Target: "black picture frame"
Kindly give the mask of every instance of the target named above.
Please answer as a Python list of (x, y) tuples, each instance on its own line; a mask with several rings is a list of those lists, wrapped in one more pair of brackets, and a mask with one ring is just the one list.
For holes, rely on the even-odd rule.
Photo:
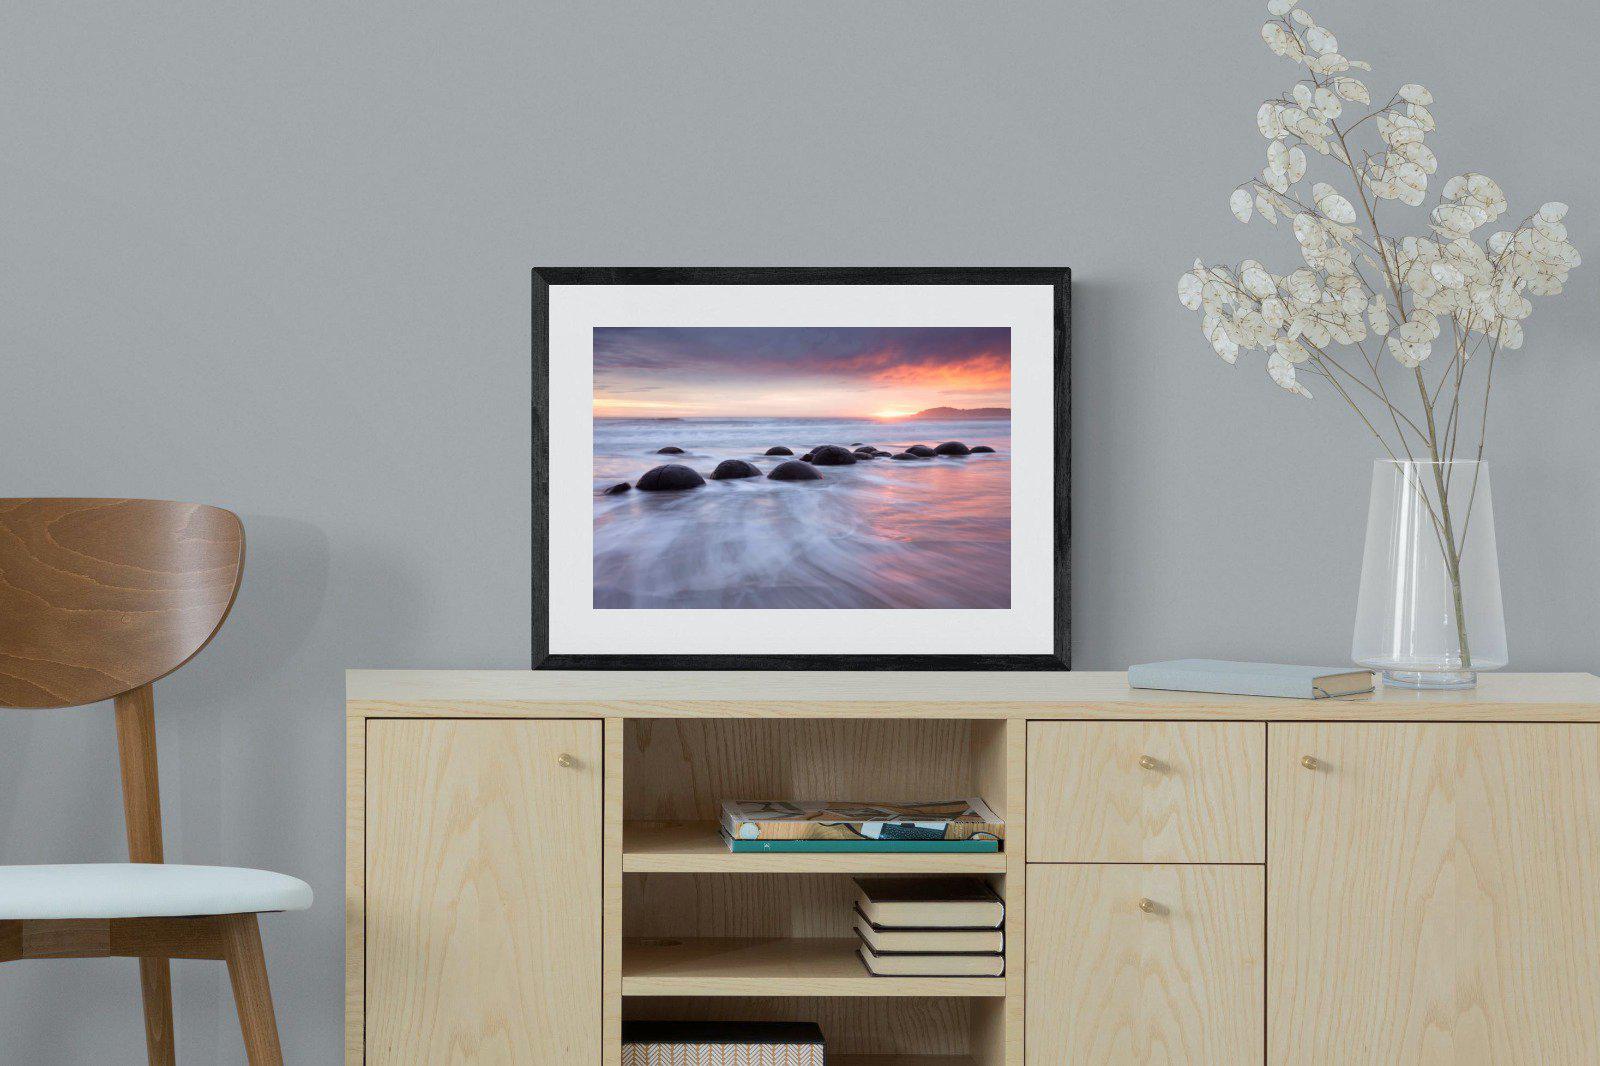
[[(1070, 436), (1071, 270), (1064, 267), (735, 267), (628, 268), (542, 267), (532, 269), (532, 424), (531, 447), (532, 521), (532, 665), (534, 669), (699, 671), (708, 670), (814, 671), (819, 670), (949, 671), (1050, 671), (1071, 669), (1070, 638), (1071, 443)], [(1054, 450), (1053, 651), (1048, 654), (780, 654), (772, 655), (720, 654), (549, 654), (549, 289), (553, 285), (897, 285), (1049, 285), (1054, 290)]]

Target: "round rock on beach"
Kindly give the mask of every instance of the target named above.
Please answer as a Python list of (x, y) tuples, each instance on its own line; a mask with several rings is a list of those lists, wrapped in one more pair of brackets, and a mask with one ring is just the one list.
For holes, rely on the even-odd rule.
[(922, 444), (918, 444), (906, 447), (905, 451), (911, 455), (922, 458), (927, 458), (932, 457), (935, 453), (934, 449)]
[(699, 473), (689, 467), (678, 464), (668, 464), (653, 468), (640, 477), (637, 482), (637, 488), (642, 491), (672, 491), (685, 490), (703, 486), (706, 482)]
[(790, 460), (779, 464), (767, 475), (768, 479), (783, 481), (802, 481), (819, 480), (823, 477), (814, 467), (798, 460)]
[(961, 456), (971, 454), (971, 449), (960, 441), (947, 441), (934, 448), (934, 454), (949, 456)]
[(619, 495), (630, 491), (632, 487), (629, 482), (622, 482), (611, 486), (604, 490), (602, 494), (608, 496)]
[(775, 446), (767, 450), (764, 454), (768, 456), (790, 456), (794, 454), (792, 450), (786, 447), (780, 446)]
[(913, 454), (908, 451), (894, 454), (890, 457), (894, 460), (905, 461), (914, 461), (928, 458), (925, 456)]
[(761, 472), (755, 465), (745, 460), (733, 459), (727, 459), (719, 463), (711, 475), (712, 480), (728, 480), (755, 477), (759, 477)]
[(830, 466), (854, 464), (857, 460), (856, 455), (844, 447), (835, 445), (827, 445), (817, 449), (813, 455), (813, 462), (817, 465)]
[(656, 454), (671, 455), (677, 455), (684, 454), (684, 449), (676, 446), (666, 446), (657, 450)]
[(978, 445), (971, 448), (971, 454), (989, 453), (991, 454), (995, 453), (995, 449), (989, 446), (983, 445)]

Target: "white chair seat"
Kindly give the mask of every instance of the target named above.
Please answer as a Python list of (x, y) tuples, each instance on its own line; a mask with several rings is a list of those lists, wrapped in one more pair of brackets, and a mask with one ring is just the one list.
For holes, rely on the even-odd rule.
[(0, 919), (96, 919), (187, 916), (305, 910), (312, 904), (312, 890), (304, 881), (287, 875), (251, 869), (169, 864), (96, 863), (63, 865), (0, 866)]

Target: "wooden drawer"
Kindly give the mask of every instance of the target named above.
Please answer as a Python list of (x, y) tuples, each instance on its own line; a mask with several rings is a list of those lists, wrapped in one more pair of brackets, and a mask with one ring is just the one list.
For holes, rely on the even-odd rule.
[(1028, 860), (1034, 862), (1122, 862), (1261, 863), (1265, 861), (1265, 724), (1259, 723), (1117, 722), (1032, 722), (1028, 734)]
[(1263, 956), (1264, 868), (1244, 865), (1044, 865), (1029, 870), (1026, 1008), (1026, 1059), (1028, 1066), (1071, 1064), (1259, 1064), (1263, 1057), (1264, 967)]

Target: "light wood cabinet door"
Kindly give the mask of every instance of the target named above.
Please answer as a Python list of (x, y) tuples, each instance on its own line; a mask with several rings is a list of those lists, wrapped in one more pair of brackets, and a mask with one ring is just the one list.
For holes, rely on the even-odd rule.
[(1029, 865), (1025, 1056), (1029, 1066), (1098, 1064), (1247, 1065), (1263, 1061), (1263, 868), (1255, 865)]
[(366, 814), (366, 1060), (367, 1064), (599, 1063), (601, 1050), (602, 724), (594, 721), (370, 720), (367, 726)]
[(1028, 859), (1035, 862), (1129, 862), (1262, 863), (1265, 859), (1265, 727), (1263, 723), (1093, 722), (1030, 722), (1028, 738)]
[(1600, 726), (1541, 724), (1305, 724), (1269, 726), (1269, 1058), (1275, 1064), (1592, 1064), (1600, 1061)]

